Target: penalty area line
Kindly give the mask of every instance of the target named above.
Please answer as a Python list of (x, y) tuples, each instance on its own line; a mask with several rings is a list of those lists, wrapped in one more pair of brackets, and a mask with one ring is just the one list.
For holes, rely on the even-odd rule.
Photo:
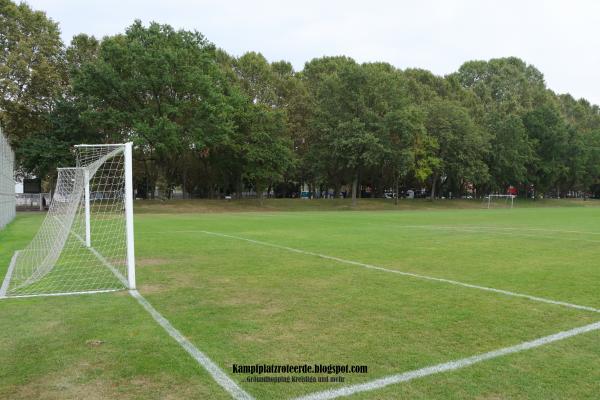
[(247, 238), (231, 235), (201, 230), (194, 231), (170, 231), (180, 233), (201, 233), (228, 238), (280, 249), (301, 254), (313, 256), (346, 264), (358, 266), (369, 269), (411, 277), (419, 279), (445, 283), (468, 288), (491, 292), (513, 297), (523, 298), (533, 301), (597, 313), (600, 313), (600, 309), (566, 302), (548, 299), (521, 293), (466, 283), (449, 279), (435, 277), (397, 270), (382, 267), (378, 266), (313, 252)]
[(198, 364), (206, 370), (216, 382), (232, 396), (235, 400), (253, 400), (253, 397), (245, 391), (235, 382), (205, 354), (196, 347), (187, 339), (164, 317), (136, 290), (130, 290), (129, 292), (138, 302), (153, 318), (189, 355), (196, 360)]
[(295, 398), (294, 400), (328, 400), (352, 395), (357, 393), (375, 390), (391, 385), (409, 381), (431, 375), (461, 369), (477, 363), (511, 354), (517, 353), (535, 348), (582, 334), (600, 330), (600, 322), (596, 322), (591, 324), (521, 343), (517, 345), (506, 347), (469, 357), (410, 371), (385, 377), (360, 384), (351, 385), (337, 389), (332, 389), (314, 393)]

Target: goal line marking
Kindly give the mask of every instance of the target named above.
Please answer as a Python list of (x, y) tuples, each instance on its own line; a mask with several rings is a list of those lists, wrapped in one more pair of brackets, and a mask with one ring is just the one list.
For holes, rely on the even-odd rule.
[(600, 313), (600, 309), (561, 301), (553, 300), (521, 293), (466, 283), (449, 279), (435, 277), (397, 270), (382, 267), (378, 266), (313, 252), (257, 240), (231, 235), (201, 230), (194, 231), (170, 231), (180, 233), (202, 233), (210, 235), (224, 237), (289, 251), (301, 254), (313, 256), (334, 261), (341, 263), (358, 266), (369, 269), (402, 275), (420, 279), (445, 283), (473, 289), (476, 289), (501, 294), (509, 296), (523, 298), (538, 302), (567, 307), (575, 309), (593, 312)]
[(253, 400), (253, 397), (245, 391), (235, 382), (214, 362), (206, 355), (196, 347), (187, 339), (164, 317), (136, 290), (130, 290), (129, 292), (138, 302), (153, 318), (189, 355), (196, 360), (198, 364), (206, 370), (218, 384), (230, 394), (235, 400)]
[(6, 297), (6, 293), (7, 293), (10, 282), (16, 263), (17, 258), (20, 252), (20, 250), (16, 250), (18, 251), (15, 251), (12, 257), (2, 285), (0, 288), (0, 298), (2, 298)]
[[(254, 400), (253, 397), (246, 392), (237, 384), (207, 356), (196, 347), (187, 339), (165, 318), (136, 290), (129, 290), (129, 292), (137, 301), (152, 317), (190, 356), (195, 359), (197, 363), (209, 373), (214, 380), (236, 400)], [(27, 295), (17, 295), (8, 297), (12, 299), (41, 297), (51, 297), (107, 293), (121, 291), (123, 289), (113, 289), (111, 290), (103, 290), (76, 292), (41, 294)], [(1, 300), (7, 297), (0, 297)]]
[(88, 250), (106, 267), (115, 275), (124, 286), (126, 288), (129, 286), (126, 278), (103, 256), (92, 246), (87, 246), (85, 241), (77, 232), (72, 231), (69, 233), (77, 238), (84, 248)]
[(0, 297), (0, 299), (17, 299), (24, 298), (47, 297), (60, 297), (64, 296), (85, 295), (97, 294), (108, 293), (123, 291), (123, 289), (104, 289), (100, 290), (95, 290), (72, 292), (67, 292), (47, 293), (33, 294), (13, 295), (5, 297)]
[(384, 377), (360, 384), (350, 385), (345, 387), (317, 392), (296, 398), (293, 400), (328, 400), (351, 395), (361, 392), (371, 391), (395, 384), (405, 382), (435, 374), (461, 369), (484, 361), (532, 349), (575, 336), (586, 333), (600, 330), (600, 322), (596, 322), (591, 324), (557, 333), (530, 341), (527, 341), (516, 345), (499, 349), (469, 357), (426, 367), (419, 369)]
[[(136, 290), (129, 290), (130, 294), (175, 341), (202, 367), (209, 373), (214, 380), (236, 400), (254, 400), (252, 396), (246, 392), (238, 385), (206, 355), (196, 347), (187, 339), (164, 317)], [(13, 298), (49, 297), (105, 293), (119, 291), (123, 289), (110, 289), (106, 290), (98, 290), (75, 292), (38, 294), (26, 295), (15, 295), (9, 297)], [(88, 248), (101, 262), (105, 266), (116, 275), (119, 280), (126, 282), (124, 278), (115, 267), (108, 262), (99, 252), (92, 248)], [(0, 299), (5, 299), (3, 292), (7, 289), (15, 262), (20, 251), (16, 251), (9, 267), (6, 277), (0, 290)], [(83, 242), (82, 237), (74, 233), (77, 238)]]
[[(84, 248), (88, 250), (106, 267), (107, 267), (124, 286), (124, 288), (96, 289), (92, 289), (88, 290), (71, 292), (44, 293), (32, 294), (13, 295), (7, 296), (8, 289), (16, 263), (17, 258), (22, 250), (15, 251), (1, 287), (0, 288), (0, 299), (9, 298), (21, 298), (42, 297), (63, 296), (87, 294), (93, 294), (113, 292), (122, 290), (128, 286), (128, 283), (124, 276), (103, 256), (98, 251), (92, 247), (87, 247), (83, 238), (75, 232), (69, 232), (80, 241)], [(55, 217), (58, 222), (64, 227), (64, 225), (59, 219)]]
[[(130, 294), (174, 340), (212, 376), (212, 378), (236, 400), (254, 400), (251, 396), (240, 387), (206, 355), (196, 347), (187, 339), (164, 317), (136, 290), (129, 290)], [(87, 247), (82, 237), (76, 233), (72, 232), (83, 245), (87, 249), (98, 258), (101, 263), (105, 266), (127, 287), (127, 281), (123, 275), (96, 250), (92, 247)]]

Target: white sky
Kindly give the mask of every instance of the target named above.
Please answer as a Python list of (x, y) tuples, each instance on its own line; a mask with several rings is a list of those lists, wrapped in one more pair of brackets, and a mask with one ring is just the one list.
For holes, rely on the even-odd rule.
[(136, 19), (166, 23), (178, 28), (200, 31), (212, 42), (234, 55), (240, 55), (247, 51), (258, 51), (271, 61), (283, 59), (291, 62), (298, 71), (307, 60), (325, 55), (347, 55), (359, 61), (386, 61), (400, 68), (420, 67), (441, 75), (455, 71), (464, 61), (509, 56), (517, 56), (534, 65), (544, 73), (548, 87), (560, 93), (570, 92), (575, 98), (584, 97), (596, 104), (600, 104), (600, 80), (596, 78), (600, 70), (600, 1), (586, 0), (446, 0), (403, 0), (395, 1), (373, 0), (320, 0), (258, 0), (173, 0), (169, 1), (147, 0), (26, 0), (33, 8), (46, 11), (48, 16), (59, 23), (66, 43), (76, 34), (82, 32), (100, 37), (121, 32)]

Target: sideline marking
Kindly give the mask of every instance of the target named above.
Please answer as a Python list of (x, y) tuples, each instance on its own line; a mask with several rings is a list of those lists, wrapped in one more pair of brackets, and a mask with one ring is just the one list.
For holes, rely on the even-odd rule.
[[(536, 232), (559, 233), (566, 233), (586, 235), (600, 235), (600, 232), (569, 230), (551, 229), (541, 228), (501, 227), (481, 225), (459, 225), (458, 227), (477, 229), (499, 230), (516, 231), (529, 231)], [(430, 225), (431, 226), (441, 227), (448, 228), (454, 228), (454, 226), (442, 225)], [(413, 226), (418, 227), (424, 227), (429, 225), (415, 225)], [(406, 227), (411, 227), (411, 225), (400, 225)]]
[[(448, 231), (454, 231), (472, 233), (479, 233), (503, 235), (518, 237), (528, 237), (542, 239), (547, 239), (565, 241), (571, 241), (596, 243), (600, 243), (600, 240), (587, 239), (583, 238), (561, 237), (555, 235), (551, 236), (546, 235), (542, 236), (531, 234), (516, 232), (517, 233), (506, 232), (510, 229), (502, 228), (500, 232), (494, 228), (484, 227), (480, 228), (471, 226), (458, 226), (426, 225), (400, 225), (395, 228), (418, 229)], [(582, 234), (596, 234), (589, 232), (586, 233), (582, 232), (576, 232)], [(538, 230), (540, 232), (550, 232), (552, 231)], [(574, 230), (568, 233), (576, 233)], [(567, 232), (566, 230), (561, 232)]]
[(600, 330), (600, 322), (596, 322), (591, 324), (543, 337), (530, 341), (465, 358), (418, 369), (373, 380), (365, 383), (346, 386), (341, 388), (322, 391), (295, 398), (294, 400), (328, 400), (350, 395), (361, 392), (370, 391), (394, 384), (405, 382), (435, 374), (464, 368), (480, 362), (507, 355), (520, 352), (538, 347), (575, 336), (593, 331)]
[(386, 268), (359, 262), (344, 259), (294, 248), (231, 235), (200, 230), (194, 231), (169, 231), (180, 233), (189, 233), (193, 232), (245, 241), (252, 243), (281, 249), (305, 255), (309, 255), (342, 263), (359, 266), (370, 269), (412, 277), (420, 279), (446, 283), (469, 288), (492, 292), (514, 297), (525, 298), (534, 301), (598, 313), (600, 313), (600, 309), (571, 303), (548, 299), (520, 293), (488, 287), (471, 284), (453, 280), (428, 276), (419, 274)]
[(253, 400), (252, 396), (246, 392), (236, 383), (207, 356), (197, 348), (187, 339), (165, 318), (161, 314), (136, 290), (130, 290), (129, 292), (138, 302), (153, 318), (171, 337), (209, 373), (216, 382), (230, 394), (234, 399), (245, 400)]

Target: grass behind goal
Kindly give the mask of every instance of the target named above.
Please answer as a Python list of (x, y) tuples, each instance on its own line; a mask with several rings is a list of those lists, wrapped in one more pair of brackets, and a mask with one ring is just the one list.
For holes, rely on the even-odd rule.
[[(345, 363), (369, 365), (368, 375), (346, 376), (348, 385), (506, 346), (600, 320), (596, 314), (386, 273), (228, 238), (206, 235), (203, 231), (218, 232), (380, 266), (600, 307), (597, 293), (600, 228), (593, 222), (600, 217), (600, 207), (500, 210), (454, 210), (391, 212), (295, 212), (196, 214), (137, 214), (136, 223), (139, 291), (189, 339), (258, 399), (288, 398), (342, 385), (245, 383), (242, 376), (231, 375), (231, 363)], [(20, 317), (15, 303), (0, 302), (0, 323), (18, 323), (20, 331), (33, 330), (40, 324), (68, 334), (71, 346), (65, 346), (62, 337), (47, 334), (26, 363), (11, 349), (28, 347), (32, 336), (6, 335), (0, 343), (0, 357), (8, 361), (0, 368), (0, 397), (20, 398), (34, 390), (42, 398), (61, 397), (60, 392), (115, 394), (114, 382), (118, 382), (120, 398), (184, 397), (191, 398), (226, 398), (221, 390), (161, 331), (155, 328), (148, 316), (138, 313), (136, 301), (120, 294), (109, 294), (94, 298), (79, 296), (57, 300), (19, 299)], [(442, 398), (593, 398), (600, 390), (596, 372), (600, 367), (600, 336), (598, 332), (459, 370), (352, 396), (353, 399)], [(20, 216), (7, 232), (0, 232), (0, 244), (13, 237), (26, 236), (32, 218)], [(75, 380), (72, 369), (58, 371), (42, 357), (67, 359), (70, 365), (80, 365)], [(0, 260), (7, 260), (10, 249), (1, 249)], [(82, 322), (96, 319), (103, 322), (87, 326)], [(105, 341), (99, 345), (85, 344), (91, 340)], [(51, 311), (57, 307), (74, 313)]]

